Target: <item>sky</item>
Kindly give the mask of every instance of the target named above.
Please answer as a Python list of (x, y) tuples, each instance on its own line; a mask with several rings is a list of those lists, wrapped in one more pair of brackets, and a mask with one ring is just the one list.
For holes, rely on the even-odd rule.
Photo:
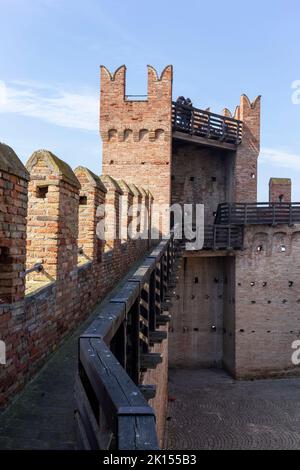
[(36, 149), (49, 149), (73, 167), (85, 165), (97, 174), (101, 174), (101, 140), (99, 134), (99, 65), (104, 64), (112, 71), (124, 63), (127, 67), (127, 94), (146, 94), (146, 65), (151, 63), (160, 73), (167, 64), (174, 65), (174, 80), (173, 97), (183, 95), (191, 98), (195, 106), (220, 113), (224, 107), (234, 110), (242, 93), (246, 93), (252, 101), (257, 95), (262, 94), (261, 153), (259, 159), (258, 197), (260, 201), (268, 201), (268, 181), (270, 177), (293, 177), (293, 201), (300, 201), (300, 65), (299, 0), (261, 0), (243, 1), (231, 0), (210, 2), (199, 0), (155, 0), (149, 1), (128, 0), (0, 0), (1, 23), (0, 34), (0, 140), (13, 148), (24, 163)]

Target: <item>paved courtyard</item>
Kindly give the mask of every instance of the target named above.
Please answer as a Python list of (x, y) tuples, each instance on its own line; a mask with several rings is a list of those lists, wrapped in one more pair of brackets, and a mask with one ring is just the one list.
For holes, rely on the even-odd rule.
[[(300, 379), (283, 379), (248, 381), (234, 381), (221, 370), (184, 370), (170, 370), (169, 397), (169, 419), (167, 423), (167, 449), (300, 449)], [(76, 443), (73, 415), (74, 406), (73, 395), (73, 387), (77, 356), (77, 341), (79, 330), (68, 339), (7, 411), (0, 416), (0, 449), (74, 449)]]
[(175, 370), (170, 370), (169, 389), (169, 415), (167, 439), (167, 449), (237, 449), (300, 449), (300, 379), (282, 379), (247, 381), (234, 381), (224, 372), (220, 370)]

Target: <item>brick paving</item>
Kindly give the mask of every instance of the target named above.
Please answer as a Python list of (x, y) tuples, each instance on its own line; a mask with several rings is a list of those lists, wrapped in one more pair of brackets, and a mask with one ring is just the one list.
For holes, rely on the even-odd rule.
[(234, 381), (223, 371), (210, 369), (208, 370), (174, 369), (170, 371), (169, 388), (169, 417), (167, 435), (167, 449), (213, 449), (217, 450), (260, 449), (276, 449), (281, 450), (300, 449), (300, 379), (295, 378), (247, 381)]

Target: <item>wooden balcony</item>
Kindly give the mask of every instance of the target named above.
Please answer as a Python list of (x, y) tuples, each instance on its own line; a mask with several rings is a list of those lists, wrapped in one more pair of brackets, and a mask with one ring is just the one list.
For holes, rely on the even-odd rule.
[(242, 140), (242, 121), (232, 118), (216, 114), (190, 106), (179, 104), (172, 102), (172, 118), (173, 138), (176, 140), (182, 140), (196, 143), (207, 146), (235, 150)]
[[(227, 250), (239, 250), (243, 248), (244, 231), (242, 226), (230, 225), (205, 225), (204, 230), (204, 243), (203, 247), (201, 251), (205, 251), (210, 250), (214, 251)], [(182, 248), (185, 250), (185, 246), (187, 242), (192, 242), (195, 240), (187, 240), (185, 237), (181, 243)], [(192, 250), (186, 253), (194, 254), (196, 253)], [(196, 227), (197, 226), (193, 225), (193, 231), (196, 232)], [(195, 251), (199, 253), (196, 249)]]
[(241, 226), (229, 225), (212, 225), (210, 226), (205, 226), (204, 249), (207, 250), (235, 250), (243, 248), (243, 229)]
[(227, 203), (219, 204), (215, 220), (215, 224), (226, 224), (245, 225), (258, 224), (271, 225), (275, 226), (281, 224), (292, 225), (296, 223), (300, 223), (300, 203), (266, 202), (268, 203)]

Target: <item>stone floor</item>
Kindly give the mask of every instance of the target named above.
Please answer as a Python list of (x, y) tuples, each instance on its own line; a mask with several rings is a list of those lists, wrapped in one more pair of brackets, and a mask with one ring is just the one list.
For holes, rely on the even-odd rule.
[(185, 449), (275, 449), (279, 450), (296, 449), (300, 450), (300, 379), (282, 379), (247, 381), (235, 381), (220, 370), (174, 370), (170, 370), (169, 395), (169, 416), (167, 434), (167, 448), (180, 450)]
[(0, 417), (0, 449), (71, 449), (75, 448), (74, 409), (74, 401), (73, 397), (74, 377), (76, 365), (78, 334), (73, 334), (51, 358), (35, 378), (29, 383), (25, 389), (10, 407)]
[[(74, 381), (77, 364), (78, 337), (93, 320), (97, 312), (92, 312), (90, 316), (70, 335), (50, 358), (41, 370), (25, 388), (4, 413), (0, 413), (0, 450), (12, 449), (57, 450), (68, 450), (76, 448), (76, 441), (74, 421)], [(123, 278), (103, 301), (104, 306), (109, 300), (110, 296), (122, 286), (127, 278)], [(139, 261), (128, 272), (128, 278), (135, 271)]]
[[(172, 449), (300, 449), (300, 379), (286, 379), (250, 381), (234, 381), (221, 370), (192, 370), (170, 370), (169, 398), (169, 419), (167, 425), (167, 448)], [(74, 406), (73, 395), (74, 376), (77, 362), (77, 339), (83, 325), (60, 348), (50, 359), (46, 365), (7, 411), (0, 415), (0, 449), (74, 449), (76, 443), (73, 415)]]

